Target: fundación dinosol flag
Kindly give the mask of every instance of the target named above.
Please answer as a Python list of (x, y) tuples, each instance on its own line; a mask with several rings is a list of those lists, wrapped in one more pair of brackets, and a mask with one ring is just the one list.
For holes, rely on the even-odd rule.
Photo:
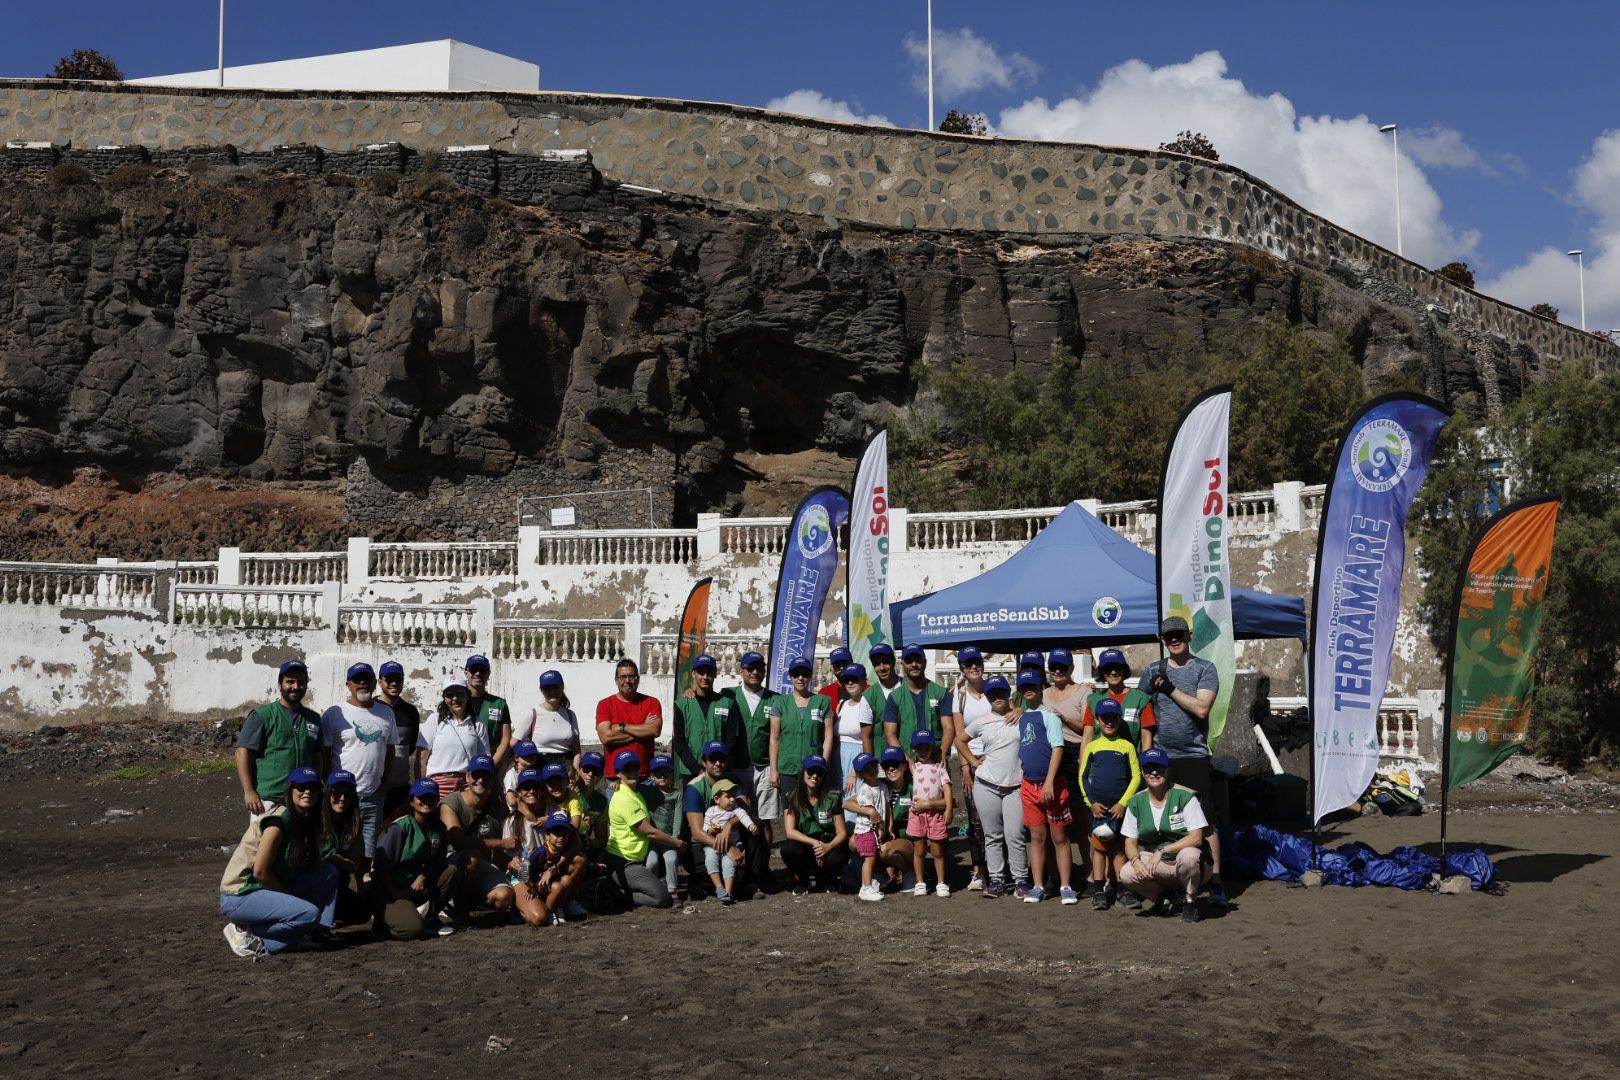
[(1214, 752), (1223, 734), (1236, 671), (1232, 587), (1226, 530), (1229, 467), (1228, 454), (1231, 387), (1221, 385), (1202, 394), (1188, 407), (1169, 444), (1163, 469), (1158, 515), (1157, 574), (1161, 617), (1180, 615), (1190, 627), (1193, 653), (1215, 665), (1219, 675), (1219, 691), (1208, 718), (1207, 743)]
[(1379, 756), (1378, 715), (1386, 686), (1396, 627), (1405, 554), (1405, 527), (1411, 504), (1428, 471), (1440, 430), (1452, 414), (1442, 405), (1419, 394), (1391, 394), (1369, 402), (1346, 427), (1325, 496), (1312, 596), (1308, 680), (1314, 731), (1313, 786), (1315, 821), (1360, 799), (1377, 769)]
[(888, 607), (888, 590), (890, 559), (890, 512), (886, 429), (881, 429), (870, 439), (857, 469), (851, 510), (847, 565), (847, 617), (845, 642), (857, 664), (867, 665), (871, 647), (881, 643), (895, 644)]

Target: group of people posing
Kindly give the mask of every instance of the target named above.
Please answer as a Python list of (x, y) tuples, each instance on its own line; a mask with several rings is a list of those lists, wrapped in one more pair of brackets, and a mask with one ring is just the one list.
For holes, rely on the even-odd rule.
[[(1218, 688), (1215, 666), (1193, 654), (1186, 620), (1171, 616), (1159, 628), (1166, 654), (1135, 681), (1121, 651), (1107, 648), (1095, 658), (1103, 688), (1076, 683), (1070, 649), (1022, 653), (1013, 679), (985, 674), (984, 655), (972, 646), (957, 651), (960, 678), (951, 690), (928, 678), (923, 648), (874, 645), (864, 666), (840, 648), (830, 655), (837, 681), (814, 689), (811, 657), (790, 662), (788, 693), (767, 690), (765, 657), (751, 651), (740, 658), (737, 685), (718, 691), (715, 658), (694, 658), (690, 691), (673, 701), (666, 753), (662, 704), (639, 691), (640, 670), (629, 658), (615, 665), (616, 692), (595, 706), (596, 750), (587, 750), (559, 672), (540, 675), (541, 702), (520, 715), (489, 689), (489, 661), (471, 656), (425, 719), (404, 697), (402, 665), (355, 663), (346, 673), (347, 698), (320, 714), (302, 705), (309, 674), (298, 660), (281, 665), (277, 699), (249, 712), (235, 747), (236, 767), (250, 821), (220, 883), (226, 937), (235, 953), (252, 957), (330, 942), (333, 926), (370, 921), (379, 938), (451, 934), (484, 910), (541, 927), (631, 906), (661, 907), (711, 894), (723, 905), (780, 887), (771, 859), (779, 851), (791, 892), (842, 891), (876, 902), (900, 891), (949, 898), (956, 884), (986, 897), (1123, 907), (1199, 921), (1199, 894), (1226, 902), (1218, 871), (1224, 807), (1207, 744), (1207, 718)], [(949, 846), (963, 817), (972, 866), (965, 884), (954, 876)]]

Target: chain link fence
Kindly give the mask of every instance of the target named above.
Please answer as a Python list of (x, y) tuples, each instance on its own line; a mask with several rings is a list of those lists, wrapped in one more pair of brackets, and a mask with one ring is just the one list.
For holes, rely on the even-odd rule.
[(655, 489), (650, 487), (624, 489), (590, 490), (549, 495), (523, 495), (517, 499), (517, 517), (519, 525), (537, 525), (546, 529), (645, 529), (657, 527)]

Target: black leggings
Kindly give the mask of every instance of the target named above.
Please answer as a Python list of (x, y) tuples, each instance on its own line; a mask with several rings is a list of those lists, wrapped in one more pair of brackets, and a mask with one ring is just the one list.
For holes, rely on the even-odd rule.
[(818, 865), (811, 846), (801, 841), (789, 839), (782, 842), (780, 851), (784, 864), (788, 867), (792, 881), (796, 884), (807, 886), (813, 884), (829, 891), (836, 890), (843, 868), (850, 855), (847, 844), (829, 850), (824, 861)]
[(673, 900), (663, 879), (641, 863), (629, 861), (615, 854), (607, 853), (606, 860), (611, 879), (627, 899), (636, 907), (668, 908), (672, 906)]

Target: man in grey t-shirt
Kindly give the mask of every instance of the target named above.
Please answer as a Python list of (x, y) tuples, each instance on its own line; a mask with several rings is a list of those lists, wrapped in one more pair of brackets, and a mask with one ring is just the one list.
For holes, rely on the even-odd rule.
[(1149, 664), (1138, 682), (1138, 689), (1151, 696), (1157, 725), (1153, 745), (1167, 752), (1170, 758), (1170, 781), (1195, 791), (1212, 824), (1209, 842), (1215, 870), (1209, 885), (1211, 901), (1224, 905), (1226, 898), (1220, 875), (1220, 849), (1217, 828), (1227, 827), (1225, 792), (1217, 792), (1208, 743), (1208, 717), (1220, 687), (1216, 665), (1192, 654), (1189, 625), (1181, 616), (1170, 616), (1161, 621), (1160, 634), (1168, 658)]

